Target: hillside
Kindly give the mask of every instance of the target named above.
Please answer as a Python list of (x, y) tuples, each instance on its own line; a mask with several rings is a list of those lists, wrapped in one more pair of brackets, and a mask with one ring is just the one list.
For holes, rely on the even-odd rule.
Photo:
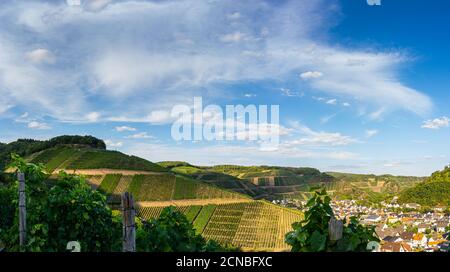
[(159, 165), (135, 156), (130, 156), (117, 151), (112, 151), (81, 146), (65, 145), (59, 145), (30, 155), (27, 159), (33, 163), (44, 163), (50, 173), (58, 169), (72, 170), (89, 169), (119, 169), (141, 171), (163, 172), (167, 170)]
[(309, 196), (309, 192), (312, 187), (321, 186), (329, 187), (333, 185), (334, 178), (313, 168), (299, 167), (300, 168), (289, 167), (263, 166), (220, 165), (209, 167), (199, 166), (195, 166), (185, 162), (160, 162), (159, 164), (168, 168), (172, 171), (179, 174), (186, 175), (198, 180), (202, 180), (209, 183), (238, 192), (247, 194), (257, 199), (275, 199), (290, 196), (298, 197), (306, 200)]
[(446, 167), (444, 170), (433, 173), (431, 177), (413, 187), (408, 189), (401, 193), (399, 198), (399, 202), (404, 203), (417, 203), (421, 205), (431, 206), (440, 205), (445, 205), (450, 206), (450, 167)]
[(159, 163), (176, 173), (184, 175), (241, 193), (247, 194), (257, 199), (297, 199), (305, 201), (311, 196), (311, 190), (320, 187), (326, 189), (330, 195), (336, 198), (354, 199), (367, 200), (371, 202), (378, 202), (399, 193), (404, 190), (412, 187), (416, 184), (424, 180), (424, 178), (418, 177), (383, 175), (382, 176), (329, 172), (324, 173), (314, 168), (304, 167), (253, 166), (225, 165), (220, 165), (208, 167), (199, 166), (195, 166), (185, 162), (178, 161), (176, 162), (163, 162)]
[(92, 148), (105, 150), (107, 145), (101, 140), (91, 136), (71, 136), (65, 135), (63, 136), (56, 137), (49, 140), (42, 141), (30, 139), (19, 139), (16, 141), (6, 144), (0, 144), (0, 169), (4, 169), (8, 165), (10, 161), (10, 154), (15, 153), (23, 157), (26, 157), (41, 151), (55, 147), (61, 145), (67, 145), (88, 147)]
[[(266, 250), (271, 251), (288, 250), (289, 246), (284, 241), (284, 234), (291, 230), (292, 223), (299, 221), (302, 215), (299, 211), (283, 208), (264, 201), (257, 201), (252, 199), (247, 192), (252, 196), (260, 195), (262, 191), (258, 186), (226, 174), (209, 172), (229, 180), (224, 183), (216, 182), (214, 176), (209, 180), (191, 176), (193, 174), (208, 173), (208, 169), (202, 169), (183, 162), (167, 162), (159, 165), (137, 157), (84, 144), (71, 142), (60, 142), (56, 144), (44, 144), (49, 148), (34, 147), (43, 143), (31, 141), (26, 144), (33, 147), (25, 152), (27, 161), (35, 163), (43, 163), (49, 172), (55, 173), (62, 169), (68, 172), (84, 175), (93, 189), (105, 193), (110, 207), (120, 209), (120, 195), (126, 191), (132, 193), (136, 201), (139, 216), (147, 220), (158, 216), (164, 207), (173, 206), (182, 211), (193, 224), (197, 232), (207, 238), (216, 240), (221, 243), (243, 248), (245, 250), (257, 251)], [(237, 183), (232, 186), (241, 186), (241, 190), (234, 190), (223, 185), (230, 187), (231, 179)]]

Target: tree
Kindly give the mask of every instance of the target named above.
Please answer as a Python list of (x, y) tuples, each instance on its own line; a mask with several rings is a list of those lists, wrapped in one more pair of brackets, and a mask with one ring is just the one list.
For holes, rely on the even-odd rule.
[(294, 223), (292, 226), (294, 230), (286, 234), (286, 243), (292, 246), (292, 252), (311, 252), (334, 251), (367, 251), (367, 244), (372, 241), (379, 241), (375, 233), (375, 228), (370, 226), (367, 227), (360, 224), (356, 217), (350, 217), (350, 221), (344, 220), (343, 234), (341, 239), (337, 241), (331, 241), (329, 235), (328, 229), (330, 219), (335, 217), (330, 205), (331, 199), (327, 194), (325, 190), (314, 192), (313, 197), (307, 202), (306, 207), (309, 208), (305, 213), (305, 217), (302, 221)]
[(67, 174), (62, 172), (58, 181), (54, 187), (49, 191), (46, 215), (49, 238), (47, 248), (53, 251), (65, 251), (68, 241), (76, 241), (80, 242), (81, 250), (90, 252), (111, 251), (116, 240), (120, 240), (121, 235), (121, 222), (117, 220), (113, 220), (112, 212), (107, 205), (105, 196), (97, 191), (93, 191), (87, 184), (85, 179), (81, 177)]
[[(81, 245), (81, 251), (107, 251), (118, 250), (118, 242), (121, 236), (121, 221), (114, 218), (110, 209), (106, 203), (106, 197), (99, 192), (92, 190), (87, 184), (85, 178), (61, 172), (58, 181), (49, 181), (42, 165), (27, 163), (19, 156), (13, 155), (13, 161), (12, 166), (25, 174), (27, 185), (26, 189), (27, 197), (27, 251), (65, 251), (68, 241), (78, 241)], [(14, 218), (11, 225), (11, 220), (4, 220), (0, 226), (0, 238), (8, 251), (19, 251), (18, 238), (17, 181), (7, 189), (1, 189), (2, 199), (12, 199), (12, 206), (6, 207), (13, 210)], [(4, 207), (0, 210), (3, 214)]]

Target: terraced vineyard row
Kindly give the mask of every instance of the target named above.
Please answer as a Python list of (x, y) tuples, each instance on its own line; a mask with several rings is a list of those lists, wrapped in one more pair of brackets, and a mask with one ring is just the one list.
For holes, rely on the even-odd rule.
[(204, 230), (208, 223), (209, 223), (210, 219), (216, 208), (216, 205), (205, 205), (207, 206), (203, 206), (197, 217), (193, 223), (194, 224), (194, 228), (198, 234), (204, 233), (203, 232)]
[(97, 189), (100, 185), (102, 182), (104, 178), (104, 176), (100, 175), (96, 175), (92, 176), (86, 176), (86, 180), (87, 179), (89, 184), (93, 189)]
[[(159, 217), (162, 211), (165, 207), (164, 206), (154, 207), (142, 207), (138, 206), (137, 208), (138, 216), (144, 219), (144, 220), (148, 220), (153, 219)], [(175, 208), (184, 214), (189, 221), (192, 223), (202, 209), (202, 206), (179, 206)]]
[(121, 174), (107, 174), (102, 181), (98, 189), (99, 190), (104, 193), (108, 194), (112, 194), (119, 183), (120, 180), (122, 176)]
[(34, 163), (38, 163), (36, 162), (42, 163), (46, 165), (46, 169), (50, 172), (52, 172), (56, 169), (61, 167), (59, 166), (62, 164), (74, 155), (77, 151), (78, 150), (71, 148), (63, 147), (61, 148), (55, 148), (46, 150), (42, 152), (35, 157), (34, 157), (32, 161)]
[(129, 156), (119, 152), (113, 151), (89, 150), (84, 152), (77, 158), (67, 165), (67, 169), (98, 169), (102, 168), (109, 169), (116, 169), (139, 170), (159, 172), (167, 171), (163, 167), (145, 160), (141, 158), (133, 156)]
[(175, 176), (168, 174), (166, 175), (135, 175), (132, 180), (128, 188), (128, 191), (133, 194), (137, 201), (157, 201), (168, 200), (172, 199), (173, 192), (175, 184)]
[(224, 198), (228, 198), (226, 199), (232, 198), (236, 199), (238, 198), (242, 198), (242, 196), (233, 192), (220, 189), (215, 187), (201, 182), (195, 181), (181, 177), (176, 177), (176, 184), (173, 199), (201, 199)]
[(133, 177), (134, 176), (123, 175), (122, 176), (119, 182), (113, 192), (113, 194), (121, 194), (127, 191), (132, 181)]

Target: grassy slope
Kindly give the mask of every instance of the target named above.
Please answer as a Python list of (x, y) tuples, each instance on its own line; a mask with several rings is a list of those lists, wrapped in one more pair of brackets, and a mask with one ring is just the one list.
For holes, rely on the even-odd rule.
[(65, 146), (61, 146), (53, 148), (47, 149), (33, 156), (32, 163), (42, 163), (46, 164), (47, 168), (52, 171), (57, 168), (72, 169), (100, 169), (102, 168), (109, 169), (142, 171), (163, 172), (168, 171), (164, 167), (141, 158), (133, 156), (129, 156), (120, 152), (89, 148), (80, 148)]

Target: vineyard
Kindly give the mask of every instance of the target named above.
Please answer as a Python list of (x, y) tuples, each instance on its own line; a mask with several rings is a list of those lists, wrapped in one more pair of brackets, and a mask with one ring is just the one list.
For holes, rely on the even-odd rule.
[(158, 165), (138, 157), (125, 155), (125, 154), (116, 151), (94, 150), (90, 150), (85, 152), (80, 156), (67, 165), (67, 169), (97, 169), (101, 168), (112, 169), (119, 169), (136, 170), (151, 171), (158, 172), (165, 171), (165, 169)]
[(167, 200), (172, 199), (172, 195), (175, 182), (175, 175), (135, 175), (132, 180), (129, 186), (128, 191), (133, 194), (137, 201), (150, 201)]
[(70, 158), (77, 152), (76, 149), (65, 147), (61, 147), (63, 148), (54, 148), (43, 151), (33, 158), (31, 162), (35, 163), (39, 162), (45, 164), (46, 166), (47, 171), (51, 173), (52, 172), (56, 169), (60, 167), (61, 163), (62, 164)]
[(84, 147), (82, 148), (71, 146), (60, 146), (48, 149), (31, 155), (29, 160), (33, 163), (41, 163), (45, 164), (48, 171), (52, 172), (57, 169), (121, 169), (157, 172), (166, 172), (167, 170), (159, 165), (138, 157), (133, 156), (129, 156), (120, 152), (89, 148)]
[(197, 199), (201, 200), (214, 199), (245, 199), (247, 196), (230, 191), (222, 189), (212, 185), (169, 173), (156, 173), (152, 174), (147, 174), (130, 175), (118, 174), (94, 175), (87, 176), (88, 181), (93, 187), (98, 189), (108, 195), (115, 195), (111, 200), (117, 200), (117, 196), (127, 191), (133, 194), (137, 201), (164, 201), (190, 199)]
[(121, 174), (109, 174), (107, 175), (106, 175), (98, 188), (98, 190), (104, 193), (108, 194), (112, 194), (119, 183), (120, 180), (122, 176)]
[[(138, 211), (138, 216), (144, 220), (148, 220), (157, 218), (165, 207), (165, 206), (146, 207), (142, 207), (138, 205), (137, 209)], [(183, 213), (190, 222), (194, 222), (194, 220), (202, 209), (202, 206), (195, 205), (193, 206), (175, 206), (177, 210)]]
[[(299, 221), (303, 217), (300, 212), (290, 209), (284, 208), (262, 201), (249, 201), (251, 202), (234, 203), (199, 206), (177, 206), (176, 209), (185, 214), (193, 224), (197, 233), (202, 234), (205, 238), (215, 240), (222, 244), (226, 244), (240, 247), (245, 250), (260, 250), (277, 251), (288, 250), (289, 246), (284, 241), (284, 235), (291, 230), (292, 223)], [(156, 206), (154, 207), (139, 207), (138, 212), (139, 216), (147, 220), (158, 217), (164, 206)]]
[(173, 199), (205, 199), (224, 198), (228, 199), (229, 198), (242, 198), (243, 196), (239, 194), (216, 187), (208, 184), (182, 177), (177, 177)]

